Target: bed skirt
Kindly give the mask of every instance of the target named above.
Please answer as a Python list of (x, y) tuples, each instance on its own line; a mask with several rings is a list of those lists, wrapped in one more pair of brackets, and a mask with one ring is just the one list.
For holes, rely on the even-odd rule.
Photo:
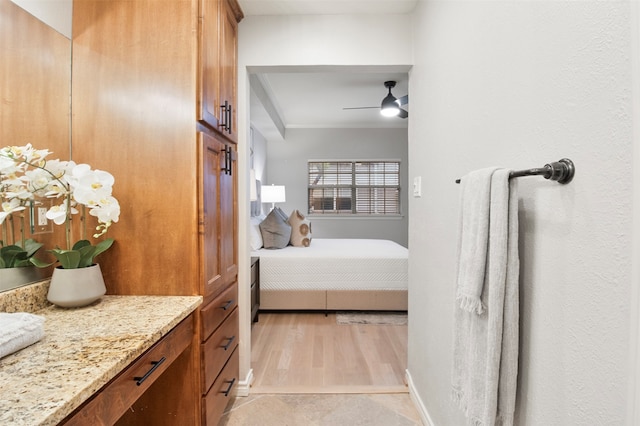
[(408, 290), (270, 290), (260, 289), (260, 310), (368, 310), (391, 311), (406, 311), (408, 307)]

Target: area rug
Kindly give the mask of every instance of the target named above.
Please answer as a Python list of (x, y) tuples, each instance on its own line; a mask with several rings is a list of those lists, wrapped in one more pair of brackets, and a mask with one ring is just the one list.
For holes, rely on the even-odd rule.
[(348, 324), (361, 324), (384, 325), (407, 325), (407, 316), (406, 312), (371, 312), (363, 311), (361, 312), (336, 312), (336, 323), (341, 325)]

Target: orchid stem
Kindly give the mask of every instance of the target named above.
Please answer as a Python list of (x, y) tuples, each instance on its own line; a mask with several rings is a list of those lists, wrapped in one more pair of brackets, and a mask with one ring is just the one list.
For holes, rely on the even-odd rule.
[(81, 237), (82, 235), (82, 240), (86, 240), (87, 239), (86, 234), (86, 210), (85, 205), (82, 205), (81, 210), (81, 218), (82, 232)]
[(15, 232), (13, 219), (13, 215), (12, 214), (8, 216), (9, 222), (9, 224), (8, 224), (11, 241), (12, 244), (15, 244)]
[(5, 222), (1, 224), (0, 229), (1, 227), (2, 237), (2, 241), (3, 245), (9, 245), (7, 239), (8, 235), (7, 234), (7, 223), (5, 220)]
[(21, 214), (20, 217), (20, 231), (22, 247), (24, 249), (26, 248), (26, 244), (25, 227), (25, 218), (24, 214)]
[(67, 209), (66, 211), (67, 219), (65, 222), (65, 230), (66, 236), (65, 234), (66, 240), (67, 250), (71, 250), (71, 200), (70, 195), (66, 195), (66, 205)]

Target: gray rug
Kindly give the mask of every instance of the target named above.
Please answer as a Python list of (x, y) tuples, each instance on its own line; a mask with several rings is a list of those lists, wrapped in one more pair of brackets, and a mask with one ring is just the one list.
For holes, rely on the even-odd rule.
[(406, 312), (370, 312), (365, 311), (361, 312), (336, 312), (336, 324), (361, 324), (384, 325), (407, 325), (407, 316)]

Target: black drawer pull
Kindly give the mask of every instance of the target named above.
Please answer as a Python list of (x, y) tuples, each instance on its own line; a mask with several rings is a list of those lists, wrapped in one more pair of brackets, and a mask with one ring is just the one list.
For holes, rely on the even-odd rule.
[(160, 360), (151, 362), (152, 366), (147, 373), (143, 374), (145, 375), (141, 377), (136, 377), (132, 378), (136, 381), (136, 385), (139, 386), (166, 360), (167, 359), (163, 356)]
[(225, 305), (221, 307), (221, 309), (226, 310), (235, 302), (232, 298), (231, 300), (228, 301)]
[(221, 347), (226, 351), (227, 350), (235, 339), (235, 335), (227, 339), (229, 340), (227, 344)]
[(229, 394), (235, 382), (236, 378), (233, 378), (229, 383), (228, 381), (229, 385), (228, 388), (224, 391), (220, 392), (223, 393), (225, 397), (229, 396)]

